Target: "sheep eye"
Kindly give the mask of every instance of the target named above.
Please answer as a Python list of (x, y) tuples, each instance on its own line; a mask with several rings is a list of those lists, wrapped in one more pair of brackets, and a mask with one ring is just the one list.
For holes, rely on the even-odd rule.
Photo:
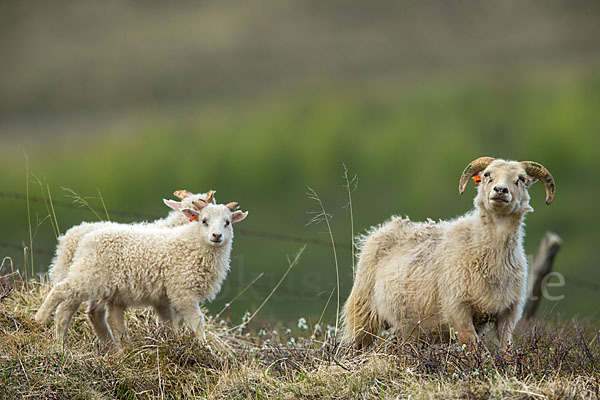
[(231, 221), (227, 220), (226, 219), (225, 226), (227, 226), (231, 223), (229, 222)]
[(519, 181), (523, 183), (525, 183), (525, 178), (522, 176), (520, 176), (518, 182), (517, 180), (517, 184)]
[(208, 225), (208, 221), (207, 218), (204, 218), (202, 221), (202, 223), (206, 226)]
[(489, 174), (491, 173), (487, 172), (485, 174), (484, 172), (484, 177), (488, 177), (491, 175)]

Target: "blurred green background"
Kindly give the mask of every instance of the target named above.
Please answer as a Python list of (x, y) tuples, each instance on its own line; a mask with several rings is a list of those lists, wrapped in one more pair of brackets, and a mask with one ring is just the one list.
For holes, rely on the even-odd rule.
[[(29, 179), (35, 273), (46, 272), (56, 241), (45, 204), (37, 200), (51, 192), (61, 233), (81, 221), (98, 220), (88, 208), (72, 208), (63, 186), (80, 193), (103, 217), (102, 196), (112, 220), (127, 222), (164, 216), (168, 211), (160, 199), (181, 188), (199, 192), (215, 188), (219, 202), (238, 201), (250, 214), (236, 233), (231, 272), (220, 295), (209, 307), (213, 314), (263, 271), (265, 275), (231, 306), (230, 315), (236, 321), (246, 311), (254, 311), (280, 278), (304, 240), (309, 244), (301, 258), (257, 318), (293, 322), (301, 316), (316, 322), (337, 282), (333, 255), (324, 224), (306, 225), (319, 206), (306, 196), (307, 186), (314, 188), (329, 213), (338, 252), (342, 303), (352, 286), (351, 227), (342, 164), (359, 180), (353, 195), (354, 233), (359, 233), (395, 214), (409, 215), (413, 220), (451, 218), (470, 210), (475, 191), (471, 186), (461, 198), (458, 194), (458, 179), (466, 163), (483, 155), (541, 162), (553, 173), (558, 187), (555, 202), (546, 207), (542, 185), (531, 187), (533, 213), (527, 216), (526, 250), (532, 257), (545, 230), (556, 232), (565, 240), (554, 267), (566, 277), (566, 286), (548, 289), (563, 300), (543, 302), (539, 314), (548, 318), (597, 318), (600, 298), (598, 182), (600, 139), (600, 2), (594, 1), (504, 1), (500, 2), (316, 1), (292, 2), (275, 0), (254, 2), (76, 2), (70, 3), (0, 2), (0, 140), (1, 194), (0, 255), (11, 257), (15, 267), (24, 268), (23, 248), (30, 240), (25, 196)], [(325, 313), (325, 321), (333, 324), (336, 305), (335, 293)], [(276, 235), (306, 238), (294, 242)]]

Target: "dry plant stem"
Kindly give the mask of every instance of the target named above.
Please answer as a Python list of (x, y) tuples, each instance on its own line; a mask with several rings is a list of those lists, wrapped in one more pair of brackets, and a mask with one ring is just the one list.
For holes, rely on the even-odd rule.
[(99, 196), (99, 200), (100, 199), (104, 209), (107, 221), (111, 221), (108, 213), (107, 208), (104, 201), (100, 191), (98, 187), (97, 190)]
[(293, 261), (289, 262), (289, 267), (278, 282), (258, 308), (249, 318), (247, 321), (233, 328), (229, 329), (229, 331), (233, 331), (245, 326), (254, 318), (275, 292), (289, 273), (292, 268), (297, 264), (300, 258), (306, 247), (304, 244), (300, 249), (295, 256)]
[(84, 197), (81, 196), (70, 188), (62, 187), (60, 188), (67, 192), (71, 194), (65, 196), (73, 199), (73, 203), (81, 207), (86, 207), (91, 211), (95, 214), (94, 215), (99, 219), (97, 220), (103, 221), (102, 217), (95, 210)]
[(241, 296), (242, 296), (244, 292), (248, 289), (257, 281), (264, 276), (264, 273), (260, 273), (257, 277), (239, 292), (233, 299), (226, 303), (219, 313), (215, 315), (214, 319), (217, 319), (225, 310), (231, 306), (231, 304)]
[[(348, 201), (347, 206), (349, 210), (350, 219), (351, 225), (351, 249), (353, 281), (355, 277), (355, 245), (354, 222), (353, 213), (352, 196), (352, 192), (356, 189), (357, 185), (357, 177), (356, 175), (350, 180), (348, 176), (348, 170), (345, 164), (342, 164), (344, 169), (344, 175), (345, 183), (344, 187), (346, 188), (348, 197)], [(352, 184), (355, 186), (351, 189)]]
[(325, 312), (329, 304), (333, 294), (335, 290), (335, 286), (330, 293), (330, 294), (324, 307), (322, 311), (319, 319), (313, 330), (311, 337), (311, 340), (315, 338), (316, 332), (316, 326), (320, 324), (323, 318)]
[[(345, 188), (347, 192), (348, 200), (347, 206), (349, 210), (351, 226), (351, 247), (352, 271), (353, 283), (356, 277), (355, 265), (356, 261), (355, 252), (355, 245), (354, 222), (353, 214), (352, 197), (352, 192), (356, 189), (357, 185), (357, 177), (355, 174), (351, 181), (348, 176), (348, 170), (345, 164), (342, 164), (344, 169)], [(351, 190), (351, 184), (354, 184), (354, 186)], [(356, 319), (354, 317), (354, 322)], [(353, 325), (353, 330), (355, 327)]]
[[(41, 190), (43, 202), (48, 214), (48, 218), (50, 218), (50, 223), (54, 233), (56, 239), (59, 235), (58, 229), (57, 231), (57, 226), (55, 226), (55, 214), (53, 220), (52, 215), (46, 196), (44, 184), (40, 178), (36, 175), (32, 173), (32, 177), (34, 178), (36, 184), (39, 185)], [(49, 192), (49, 186), (48, 188), (48, 194)], [(39, 223), (38, 226), (39, 228)]]
[[(33, 277), (34, 273), (33, 270), (34, 266), (33, 243), (33, 239), (31, 223), (31, 217), (29, 195), (29, 159), (27, 153), (25, 153), (26, 163), (26, 199), (28, 222), (28, 227), (30, 243), (29, 249), (30, 255), (30, 260), (32, 273), (31, 276)], [(27, 274), (26, 266), (24, 266), (25, 270), (25, 274)]]
[(321, 211), (314, 217), (312, 221), (317, 222), (321, 220), (321, 219), (325, 221), (330, 238), (331, 243), (333, 252), (336, 275), (337, 303), (336, 306), (335, 335), (336, 339), (337, 337), (339, 322), (340, 296), (339, 268), (336, 248), (330, 223), (329, 222), (330, 215), (326, 211), (320, 198), (314, 189), (308, 187), (309, 193), (308, 191), (309, 198), (314, 200), (319, 204)]
[(51, 194), (49, 185), (47, 185), (47, 189), (49, 201), (50, 206), (52, 215), (54, 221), (55, 229), (56, 227), (57, 239), (61, 234), (57, 219)]

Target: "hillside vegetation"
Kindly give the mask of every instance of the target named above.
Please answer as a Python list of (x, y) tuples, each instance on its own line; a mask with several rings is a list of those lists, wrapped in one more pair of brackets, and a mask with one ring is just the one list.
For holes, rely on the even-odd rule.
[(210, 320), (208, 324), (208, 347), (199, 344), (189, 330), (177, 331), (158, 323), (155, 315), (148, 311), (129, 312), (127, 318), (131, 338), (121, 351), (99, 348), (89, 324), (80, 312), (72, 322), (66, 347), (62, 348), (53, 339), (51, 322), (39, 327), (32, 319), (49, 288), (35, 284), (16, 284), (4, 277), (0, 292), (0, 399), (34, 398), (39, 399), (74, 398), (92, 399), (199, 398), (219, 399), (366, 398), (455, 398), (552, 399), (597, 398), (600, 394), (600, 348), (598, 327), (573, 321), (556, 325), (540, 322), (521, 325), (511, 355), (498, 353), (494, 338), (490, 337), (474, 353), (466, 352), (458, 343), (438, 344), (426, 342), (401, 342), (394, 338), (381, 338), (375, 346), (364, 352), (339, 347), (331, 327), (304, 324), (251, 327), (238, 325), (241, 321)]

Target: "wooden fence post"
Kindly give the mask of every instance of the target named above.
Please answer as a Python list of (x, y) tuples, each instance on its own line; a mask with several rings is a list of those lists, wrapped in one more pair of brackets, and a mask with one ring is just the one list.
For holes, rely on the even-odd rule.
[(528, 279), (528, 299), (522, 316), (526, 319), (531, 319), (535, 314), (540, 302), (542, 293), (542, 286), (544, 282), (544, 278), (551, 272), (553, 265), (555, 256), (562, 244), (562, 240), (557, 234), (550, 232), (546, 232), (540, 243), (538, 250), (530, 271)]

